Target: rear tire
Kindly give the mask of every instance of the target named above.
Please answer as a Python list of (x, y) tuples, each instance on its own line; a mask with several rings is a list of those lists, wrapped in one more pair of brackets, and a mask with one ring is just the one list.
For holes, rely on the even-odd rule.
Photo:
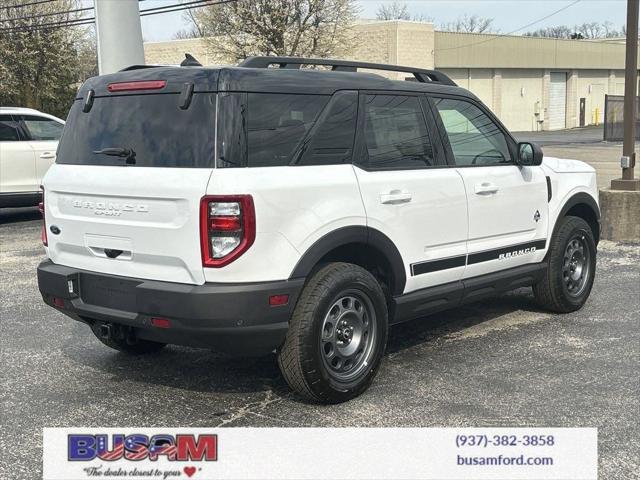
[(128, 329), (120, 326), (114, 327), (112, 335), (108, 337), (104, 337), (100, 332), (101, 322), (94, 322), (91, 326), (92, 331), (97, 338), (105, 345), (118, 351), (132, 355), (140, 355), (154, 353), (164, 348), (167, 344), (139, 339), (128, 334)]
[(385, 296), (379, 283), (368, 271), (356, 265), (344, 263), (330, 263), (319, 269), (310, 279), (301, 294), (293, 313), (285, 341), (278, 353), (278, 362), (285, 380), (296, 393), (309, 400), (326, 403), (340, 403), (358, 396), (368, 388), (376, 375), (385, 350), (388, 328), (388, 312)]
[(547, 269), (545, 278), (533, 286), (533, 292), (538, 303), (543, 307), (555, 312), (566, 313), (578, 310), (584, 305), (589, 296), (593, 284), (596, 267), (596, 248), (593, 233), (590, 227), (582, 218), (569, 216), (559, 219), (560, 224), (557, 232), (551, 240), (547, 257)]

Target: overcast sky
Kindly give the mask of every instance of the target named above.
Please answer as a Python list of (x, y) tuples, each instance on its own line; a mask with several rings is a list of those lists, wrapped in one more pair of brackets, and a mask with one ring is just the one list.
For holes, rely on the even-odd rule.
[[(478, 15), (494, 18), (494, 27), (503, 33), (508, 33), (548, 15), (564, 6), (571, 4), (574, 0), (406, 0), (411, 13), (433, 17), (437, 28), (439, 24), (453, 21), (460, 15)], [(571, 26), (587, 22), (599, 21), (601, 22), (610, 21), (618, 31), (626, 21), (626, 0), (582, 0), (563, 11), (524, 30), (534, 30), (538, 28), (563, 24)], [(145, 41), (171, 40), (175, 32), (188, 26), (180, 11), (158, 15), (142, 17), (143, 34)], [(378, 0), (358, 0), (361, 11), (361, 17), (374, 19), (376, 11), (381, 3), (390, 3)], [(147, 0), (141, 4), (141, 9), (178, 3), (176, 0)]]

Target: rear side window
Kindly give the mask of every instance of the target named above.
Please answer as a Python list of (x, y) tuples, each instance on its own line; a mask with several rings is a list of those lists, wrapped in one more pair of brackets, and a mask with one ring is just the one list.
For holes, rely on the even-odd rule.
[(374, 169), (403, 169), (422, 168), (435, 165), (433, 150), (418, 96), (384, 95), (367, 95), (365, 99), (364, 115), (365, 119), (364, 135), (368, 158), (368, 167)]
[(357, 111), (358, 93), (353, 91), (343, 91), (335, 94), (318, 119), (310, 135), (304, 142), (298, 153), (297, 164), (304, 165), (327, 165), (349, 163), (351, 159), (357, 120)]
[(82, 101), (76, 101), (71, 109), (59, 147), (56, 162), (64, 164), (103, 165), (120, 165), (131, 164), (124, 156), (108, 155), (95, 152), (106, 149), (122, 149), (135, 152), (135, 161), (131, 166), (156, 167), (201, 167), (212, 168), (214, 163), (215, 94), (195, 93), (189, 107), (185, 111), (179, 107), (179, 94), (155, 94), (96, 97), (88, 114), (82, 111)]
[(0, 141), (18, 141), (19, 139), (16, 122), (8, 115), (0, 115)]
[(330, 97), (318, 95), (303, 95), (247, 93), (221, 94), (219, 114), (219, 167), (247, 166), (252, 167), (285, 166), (291, 163), (295, 152), (314, 124)]
[(21, 116), (22, 119), (32, 140), (59, 140), (63, 132), (64, 125), (56, 121), (47, 118), (35, 116)]

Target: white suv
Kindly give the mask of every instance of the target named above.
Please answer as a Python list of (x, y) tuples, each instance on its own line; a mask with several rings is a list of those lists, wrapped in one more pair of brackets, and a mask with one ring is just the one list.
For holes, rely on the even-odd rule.
[(0, 107), (0, 207), (16, 207), (37, 205), (41, 198), (40, 189), (41, 180), (48, 169), (54, 162), (56, 149), (64, 126), (64, 121), (54, 116), (27, 108)]
[[(140, 67), (88, 80), (78, 93), (60, 143), (57, 162), (45, 176), (44, 241), (49, 258), (38, 267), (39, 288), (46, 303), (90, 327), (107, 346), (133, 354), (155, 352), (168, 343), (210, 347), (236, 354), (263, 354), (276, 350), (281, 369), (290, 387), (306, 398), (335, 404), (362, 393), (374, 379), (384, 353), (388, 326), (522, 286), (532, 286), (539, 303), (556, 312), (571, 312), (584, 305), (593, 284), (599, 228), (599, 209), (594, 169), (580, 161), (544, 158), (538, 146), (518, 142), (476, 97), (436, 71), (342, 61), (256, 56), (235, 67)], [(394, 81), (372, 73), (358, 73), (357, 68), (401, 71), (417, 81)], [(300, 65), (327, 65), (330, 69), (312, 70)]]

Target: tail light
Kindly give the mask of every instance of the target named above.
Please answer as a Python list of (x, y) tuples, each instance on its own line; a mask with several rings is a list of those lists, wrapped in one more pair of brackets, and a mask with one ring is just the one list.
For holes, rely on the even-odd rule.
[(45, 216), (45, 194), (44, 187), (40, 186), (41, 191), (42, 195), (42, 200), (38, 206), (40, 212), (42, 216), (42, 223), (41, 236), (42, 242), (44, 246), (48, 246), (48, 241), (47, 236)]
[(217, 268), (222, 267), (232, 262), (250, 248), (255, 239), (255, 212), (253, 200), (250, 195), (231, 195), (229, 196), (206, 196), (202, 198), (200, 208), (200, 221), (201, 249), (203, 266)]

